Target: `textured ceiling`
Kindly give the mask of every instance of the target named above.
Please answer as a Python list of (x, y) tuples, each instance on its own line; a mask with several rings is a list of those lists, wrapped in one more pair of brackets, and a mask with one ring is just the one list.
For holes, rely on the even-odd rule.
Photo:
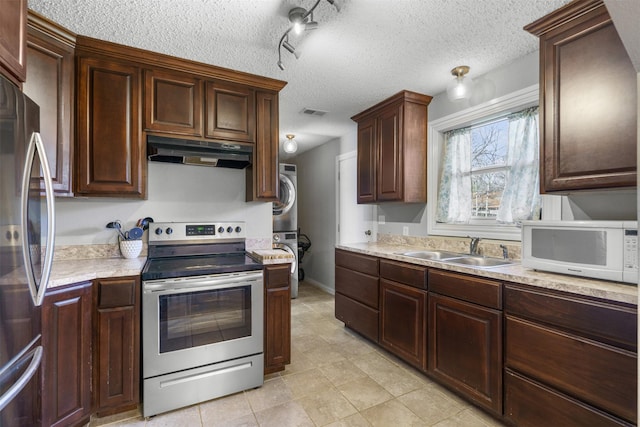
[[(325, 0), (321, 1), (314, 14), (320, 28), (299, 36), (291, 36), (290, 43), (303, 52), (298, 61), (283, 48), (282, 59), (286, 68), (283, 72), (276, 66), (278, 41), (289, 25), (287, 14), (292, 7), (310, 8), (316, 0), (28, 0), (30, 8), (79, 34), (242, 71), (284, 80), (288, 83), (280, 94), (280, 142), (286, 133), (295, 133), (300, 152), (353, 131), (355, 125), (349, 117), (403, 89), (434, 95), (444, 92), (452, 67), (465, 64), (471, 67), (471, 76), (482, 74), (536, 50), (538, 46), (537, 38), (522, 30), (523, 26), (566, 4), (567, 0), (336, 0), (342, 7), (339, 13)], [(328, 112), (322, 117), (301, 114), (304, 107)]]

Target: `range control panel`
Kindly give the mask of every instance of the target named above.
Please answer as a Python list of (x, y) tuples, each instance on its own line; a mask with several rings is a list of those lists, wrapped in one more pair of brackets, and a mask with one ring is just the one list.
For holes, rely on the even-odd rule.
[(170, 222), (162, 223), (159, 222), (150, 224), (149, 243), (154, 244), (165, 242), (173, 242), (186, 241), (203, 242), (229, 240), (242, 240), (246, 238), (245, 226), (245, 222)]

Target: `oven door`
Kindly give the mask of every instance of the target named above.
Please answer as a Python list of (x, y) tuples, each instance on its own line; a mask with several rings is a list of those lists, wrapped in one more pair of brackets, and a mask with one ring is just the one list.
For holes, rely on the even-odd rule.
[(263, 271), (180, 278), (143, 281), (142, 319), (143, 323), (143, 377), (148, 378), (181, 370), (203, 366), (263, 352)]

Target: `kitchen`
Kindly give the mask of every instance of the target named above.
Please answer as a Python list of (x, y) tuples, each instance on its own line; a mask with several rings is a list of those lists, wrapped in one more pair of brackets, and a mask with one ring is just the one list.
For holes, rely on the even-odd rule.
[[(139, 218), (154, 216), (159, 221), (210, 218), (227, 221), (237, 220), (239, 216), (246, 224), (246, 234), (259, 244), (271, 240), (271, 207), (269, 203), (245, 202), (245, 172), (230, 169), (186, 167), (149, 162), (148, 166), (147, 199), (143, 201), (120, 198), (58, 198), (56, 206), (59, 219), (57, 226), (56, 243), (61, 246), (92, 245), (112, 245), (116, 242), (114, 231), (103, 227), (108, 222), (119, 218), (128, 229)], [(344, 137), (336, 138), (314, 150), (302, 152), (295, 158), (287, 158), (281, 152), (281, 161), (297, 163), (299, 172), (300, 198), (300, 227), (313, 239), (313, 249), (304, 265), (309, 282), (332, 290), (334, 281), (333, 250), (337, 242), (332, 231), (337, 228), (335, 220), (335, 179), (326, 170), (332, 170), (337, 155), (356, 150), (356, 126), (352, 123)], [(517, 60), (484, 74), (487, 80), (498, 82), (495, 95), (500, 96), (537, 83), (538, 52), (532, 52)], [(403, 235), (406, 226), (410, 236), (425, 237), (427, 228), (427, 212), (424, 205), (391, 206), (379, 205), (377, 215), (386, 217), (386, 224), (377, 224), (379, 234)], [(462, 107), (447, 102), (444, 96), (436, 96), (429, 108), (429, 119), (434, 120), (447, 116)], [(624, 193), (599, 195), (608, 204), (614, 204), (635, 211), (635, 194)], [(564, 204), (584, 206), (589, 201), (567, 200)], [(298, 64), (287, 58), (287, 68), (293, 72)], [(369, 106), (363, 103), (362, 108), (345, 113), (345, 119)], [(326, 22), (332, 19), (334, 12), (326, 12)], [(445, 68), (447, 73), (454, 64), (448, 64)], [(38, 3), (32, 2), (33, 9), (38, 10)], [(305, 140), (299, 135), (300, 146)], [(192, 212), (198, 212), (198, 218), (192, 216)], [(215, 182), (216, 187), (213, 191), (211, 182)], [(396, 93), (391, 89), (386, 95)], [(178, 177), (175, 168), (180, 168)], [(317, 200), (323, 200), (319, 207)], [(285, 131), (281, 121), (281, 131)], [(83, 30), (83, 34), (92, 35)]]

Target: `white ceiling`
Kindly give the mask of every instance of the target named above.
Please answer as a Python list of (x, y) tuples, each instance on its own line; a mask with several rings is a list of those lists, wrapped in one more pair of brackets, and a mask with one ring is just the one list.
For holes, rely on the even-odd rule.
[[(320, 27), (301, 36), (291, 36), (290, 43), (303, 52), (298, 61), (283, 48), (282, 60), (286, 68), (283, 72), (277, 67), (279, 39), (289, 26), (288, 11), (293, 7), (310, 8), (316, 0), (109, 0), (28, 0), (30, 8), (79, 34), (224, 67), (283, 80), (289, 82), (280, 93), (280, 138), (282, 142), (286, 133), (295, 133), (299, 146), (299, 153), (345, 134), (353, 134), (355, 126), (350, 117), (403, 89), (434, 95), (442, 93), (451, 77), (450, 70), (456, 65), (470, 65), (470, 77), (480, 75), (536, 50), (538, 39), (521, 29), (527, 24), (566, 4), (567, 0), (335, 0), (342, 5), (340, 13), (325, 0), (321, 0), (313, 15)], [(302, 115), (304, 107), (328, 112), (322, 117)]]

